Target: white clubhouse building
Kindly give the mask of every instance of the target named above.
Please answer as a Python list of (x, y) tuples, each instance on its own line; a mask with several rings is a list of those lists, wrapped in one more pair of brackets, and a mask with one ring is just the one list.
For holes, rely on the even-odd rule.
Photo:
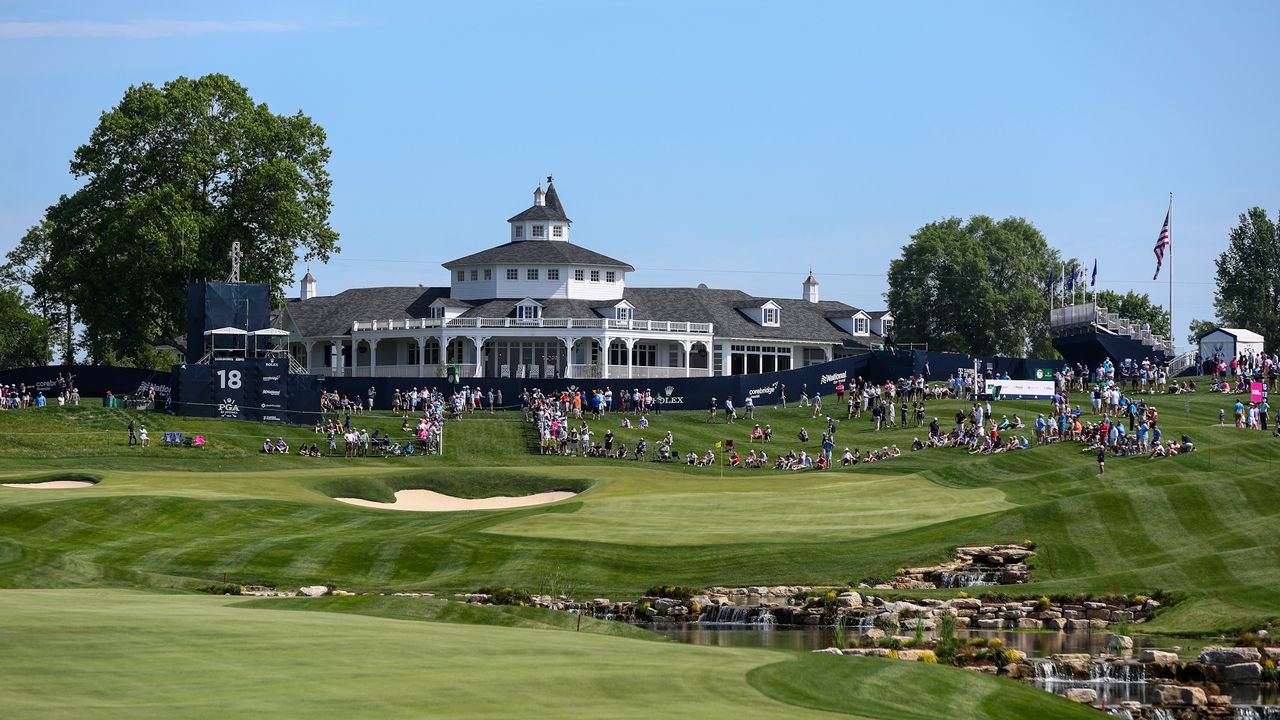
[(303, 279), (299, 298), (286, 301), (279, 320), (290, 333), (290, 352), (309, 372), (337, 376), (439, 377), (455, 366), (462, 377), (519, 378), (651, 378), (749, 374), (804, 367), (880, 347), (894, 320), (887, 311), (865, 311), (840, 302), (820, 300), (812, 273), (803, 282), (801, 299), (759, 297), (737, 290), (697, 288), (641, 288), (628, 285), (633, 266), (571, 243), (569, 221), (550, 177), (546, 189), (535, 189), (533, 206), (509, 219), (509, 242), (444, 263), (452, 278), (449, 287), (378, 287), (351, 289), (332, 296), (318, 296), (316, 280), (309, 271)]

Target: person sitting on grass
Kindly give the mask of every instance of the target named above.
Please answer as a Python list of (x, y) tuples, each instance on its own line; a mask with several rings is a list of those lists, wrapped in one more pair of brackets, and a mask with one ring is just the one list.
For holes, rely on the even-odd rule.
[(641, 429), (645, 429), (649, 427), (649, 422), (646, 415), (642, 415), (638, 422), (638, 427)]
[(282, 437), (279, 437), (276, 444), (275, 449), (277, 453), (284, 454), (288, 454), (289, 449), (287, 444)]
[(309, 456), (315, 458), (319, 458), (321, 454), (317, 443), (313, 442), (310, 444)]
[(300, 448), (298, 454), (301, 457), (309, 457), (308, 447), (305, 442), (300, 444)]
[(763, 435), (763, 442), (767, 443), (771, 441), (773, 434), (771, 426), (772, 425), (766, 424), (764, 428)]
[(760, 424), (756, 423), (750, 434), (749, 441), (751, 442), (755, 442), (759, 440), (763, 440), (764, 434)]
[(270, 454), (270, 453), (274, 452), (274, 447), (269, 437), (265, 437), (263, 443), (262, 448), (262, 452)]
[(914, 438), (911, 448), (912, 452), (913, 451), (923, 450), (925, 446), (918, 436)]
[(845, 447), (841, 458), (841, 465), (846, 467), (856, 462), (853, 455), (848, 447)]
[(621, 418), (620, 427), (622, 429), (632, 429), (632, 424), (629, 418), (624, 416)]
[(820, 470), (824, 470), (829, 468), (830, 464), (827, 459), (825, 455), (819, 454), (815, 465), (816, 469)]
[(802, 427), (799, 431), (797, 435), (798, 438), (801, 443), (807, 443), (809, 439), (809, 435), (807, 429)]
[(735, 449), (730, 455), (728, 459), (730, 467), (741, 467), (742, 458)]
[(659, 461), (666, 462), (671, 459), (671, 446), (670, 442), (664, 439), (665, 440), (660, 441), (659, 448)]
[(699, 459), (695, 452), (689, 451), (686, 456), (686, 464), (692, 466), (696, 466)]

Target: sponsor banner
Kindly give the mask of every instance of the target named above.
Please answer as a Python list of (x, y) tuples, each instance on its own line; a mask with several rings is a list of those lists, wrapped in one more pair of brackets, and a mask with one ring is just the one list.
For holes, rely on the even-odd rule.
[(0, 384), (33, 386), (48, 398), (56, 397), (61, 387), (65, 387), (68, 380), (79, 392), (82, 398), (103, 397), (108, 391), (117, 396), (133, 395), (155, 388), (159, 406), (163, 407), (165, 398), (170, 395), (170, 375), (168, 371), (162, 371), (104, 366), (74, 365), (52, 365), (0, 370)]
[(242, 358), (213, 358), (210, 364), (211, 370), (209, 389), (209, 397), (216, 416), (225, 419), (245, 419), (244, 406), (245, 401), (246, 361)]
[(995, 399), (1052, 399), (1055, 394), (1055, 384), (1052, 380), (1048, 381), (1036, 380), (1002, 380), (994, 379), (985, 381), (985, 394), (990, 395)]

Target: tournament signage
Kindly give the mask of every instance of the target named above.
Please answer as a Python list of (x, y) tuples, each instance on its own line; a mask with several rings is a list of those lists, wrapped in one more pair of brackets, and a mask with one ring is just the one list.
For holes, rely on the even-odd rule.
[(985, 394), (990, 395), (995, 399), (1042, 399), (1047, 400), (1056, 396), (1054, 381), (1028, 380), (986, 380), (985, 385)]
[(288, 367), (286, 362), (278, 357), (258, 360), (250, 360), (250, 376), (253, 380), (255, 395), (245, 397), (256, 397), (256, 402), (251, 404), (249, 416), (262, 421), (275, 422), (286, 422), (285, 412), (288, 406), (288, 380), (287, 375)]
[(245, 400), (246, 362), (244, 358), (232, 357), (216, 357), (211, 360), (210, 393), (211, 402), (218, 417), (226, 419), (244, 419), (243, 409)]

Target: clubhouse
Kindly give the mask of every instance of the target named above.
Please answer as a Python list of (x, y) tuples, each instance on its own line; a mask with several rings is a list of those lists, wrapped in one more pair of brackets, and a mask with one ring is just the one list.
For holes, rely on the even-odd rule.
[(289, 336), (290, 354), (311, 373), (351, 377), (438, 377), (454, 371), (462, 378), (654, 378), (751, 374), (793, 369), (861, 353), (883, 345), (894, 321), (886, 310), (870, 311), (819, 298), (819, 283), (810, 272), (799, 299), (756, 296), (737, 289), (633, 287), (627, 283), (635, 267), (570, 242), (571, 226), (551, 177), (533, 192), (533, 205), (508, 220), (509, 242), (446, 262), (451, 280), (449, 287), (377, 287), (350, 289), (329, 297), (318, 295), (316, 279), (309, 271), (302, 280), (300, 297), (286, 301), (279, 320)]

